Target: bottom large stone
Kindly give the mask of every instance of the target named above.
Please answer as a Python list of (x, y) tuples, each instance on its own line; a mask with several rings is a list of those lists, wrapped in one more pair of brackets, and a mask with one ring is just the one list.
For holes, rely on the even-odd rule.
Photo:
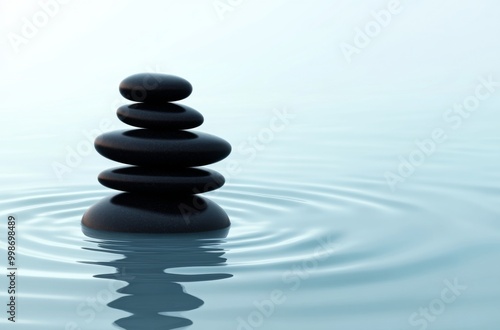
[(221, 229), (230, 226), (229, 218), (223, 209), (215, 203), (208, 199), (194, 195), (175, 199), (171, 197), (144, 195), (129, 193), (123, 193), (117, 195), (106, 197), (88, 209), (82, 219), (83, 225), (93, 229), (120, 232), (153, 233), (180, 233), (197, 232)]

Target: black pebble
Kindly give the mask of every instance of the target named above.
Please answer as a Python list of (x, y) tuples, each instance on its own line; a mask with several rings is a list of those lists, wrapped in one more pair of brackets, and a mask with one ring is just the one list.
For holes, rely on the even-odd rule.
[(185, 105), (171, 103), (161, 104), (136, 103), (134, 104), (124, 105), (118, 108), (117, 113), (118, 118), (123, 122), (132, 126), (144, 128), (155, 129), (177, 130), (184, 129), (194, 128), (199, 126), (203, 123), (204, 119), (201, 113)]
[(220, 188), (225, 182), (224, 177), (219, 173), (213, 170), (198, 168), (174, 169), (168, 170), (154, 169), (138, 167), (122, 167), (120, 168), (108, 169), (99, 174), (98, 179), (101, 184), (112, 189), (125, 191), (149, 194), (167, 194), (176, 196), (183, 195), (191, 195), (211, 191)]
[(188, 196), (181, 198), (174, 198), (166, 196), (157, 196), (129, 193), (124, 193), (107, 197), (90, 207), (83, 216), (82, 223), (91, 229), (124, 232), (147, 233), (183, 233), (216, 230), (228, 227), (230, 223), (228, 216), (222, 208), (210, 200), (197, 196)]
[(163, 103), (173, 101), (181, 100), (189, 96), (192, 91), (192, 86), (186, 79), (172, 75), (153, 73), (139, 73), (126, 78), (119, 84), (119, 90), (122, 96), (132, 101), (151, 103)]
[(172, 168), (201, 166), (217, 162), (228, 156), (231, 151), (231, 147), (228, 142), (218, 137), (205, 133), (199, 132), (177, 131), (158, 131), (143, 129), (137, 129), (135, 130), (129, 130), (115, 131), (99, 135), (95, 140), (95, 148), (101, 155), (112, 160), (126, 164), (160, 168)]

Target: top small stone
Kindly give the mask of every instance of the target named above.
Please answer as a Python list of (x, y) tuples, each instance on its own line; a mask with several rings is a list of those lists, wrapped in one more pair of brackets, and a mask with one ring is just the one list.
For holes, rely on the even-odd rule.
[(172, 75), (153, 73), (139, 73), (125, 78), (120, 84), (119, 89), (122, 96), (132, 101), (148, 103), (160, 103), (181, 100), (189, 96), (192, 91), (192, 86), (186, 79)]

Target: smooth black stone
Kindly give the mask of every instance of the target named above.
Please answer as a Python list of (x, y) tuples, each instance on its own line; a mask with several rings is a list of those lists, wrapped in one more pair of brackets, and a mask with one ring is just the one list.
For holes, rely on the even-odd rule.
[(198, 168), (174, 169), (166, 170), (138, 167), (123, 167), (119, 168), (109, 169), (99, 173), (98, 179), (101, 184), (112, 189), (140, 193), (154, 193), (174, 195), (178, 196), (183, 195), (189, 195), (207, 192), (220, 188), (225, 182), (224, 177), (219, 173), (213, 170)]
[(204, 119), (201, 113), (185, 105), (171, 103), (161, 104), (135, 103), (137, 104), (124, 105), (118, 108), (117, 113), (118, 118), (123, 122), (132, 126), (153, 129), (187, 129), (197, 127), (203, 123)]
[(216, 230), (228, 227), (230, 223), (228, 216), (222, 208), (208, 199), (197, 196), (188, 196), (184, 198), (171, 199), (171, 197), (164, 196), (123, 193), (114, 196), (106, 197), (88, 209), (82, 219), (82, 224), (93, 229), (120, 232), (149, 233), (183, 233)]
[(129, 130), (115, 131), (102, 134), (95, 139), (95, 148), (101, 155), (112, 160), (126, 164), (160, 168), (173, 168), (201, 166), (217, 162), (228, 156), (231, 151), (231, 145), (221, 138), (205, 133), (199, 132), (177, 131), (158, 131), (143, 129), (138, 129), (134, 130)]
[(189, 96), (192, 91), (192, 86), (186, 79), (172, 75), (153, 73), (141, 73), (139, 74), (135, 74), (124, 79), (119, 86), (119, 90), (122, 96), (133, 101), (151, 103), (161, 103), (180, 100)]

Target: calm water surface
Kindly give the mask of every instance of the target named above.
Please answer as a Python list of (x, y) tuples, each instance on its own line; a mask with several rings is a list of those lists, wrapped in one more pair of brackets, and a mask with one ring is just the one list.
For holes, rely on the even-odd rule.
[[(258, 122), (249, 118), (239, 118), (249, 124), (239, 133), (224, 130), (225, 122), (199, 129), (228, 139), (233, 145), (233, 154), (226, 160), (210, 167), (224, 172), (228, 179), (224, 188), (205, 195), (224, 207), (233, 224), (227, 231), (188, 235), (135, 235), (98, 232), (82, 228), (79, 222), (83, 213), (89, 206), (113, 192), (100, 186), (95, 179), (99, 171), (111, 166), (109, 161), (94, 165), (88, 159), (101, 159), (95, 152), (71, 175), (73, 180), (39, 184), (27, 174), (23, 184), (6, 172), (0, 205), (3, 219), (12, 213), (18, 218), (18, 321), (14, 327), (6, 321), (5, 313), (0, 319), (2, 329), (202, 329), (309, 329), (376, 330), (433, 329), (500, 329), (500, 173), (500, 145), (498, 103), (493, 99), (488, 107), (477, 112), (457, 130), (441, 119), (443, 108), (426, 110), (415, 104), (406, 110), (332, 111), (329, 107), (311, 104), (314, 110), (296, 111), (296, 116), (283, 130), (262, 133), (273, 114)], [(384, 176), (387, 171), (397, 174), (401, 155), (405, 160), (416, 147), (415, 140), (428, 140), (436, 127), (446, 133), (446, 139), (392, 190)], [(45, 150), (33, 150), (32, 159), (50, 150), (49, 141), (13, 141), (9, 143), (45, 145)], [(248, 136), (260, 134), (264, 142), (254, 149), (244, 142)], [(238, 163), (240, 172), (228, 174), (226, 166), (231, 159)], [(7, 300), (4, 276), (0, 281), (2, 306)], [(5, 265), (6, 244), (1, 244), (1, 266)]]

